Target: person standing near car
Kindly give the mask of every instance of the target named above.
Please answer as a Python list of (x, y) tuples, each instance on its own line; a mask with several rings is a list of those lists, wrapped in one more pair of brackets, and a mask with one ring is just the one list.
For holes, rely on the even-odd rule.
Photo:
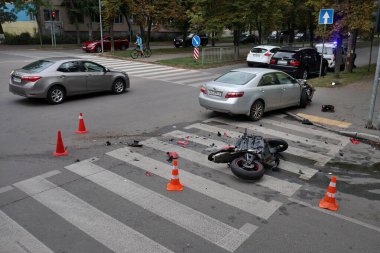
[(139, 50), (142, 56), (144, 55), (143, 50), (143, 43), (142, 38), (141, 38), (139, 33), (137, 33), (136, 36), (136, 40), (135, 44), (136, 46)]

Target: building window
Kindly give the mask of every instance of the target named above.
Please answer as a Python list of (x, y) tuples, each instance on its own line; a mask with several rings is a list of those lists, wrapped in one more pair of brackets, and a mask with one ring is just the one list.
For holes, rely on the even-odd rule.
[[(49, 10), (45, 9), (44, 12), (44, 21), (52, 21), (52, 10)], [(58, 14), (60, 14), (59, 10), (54, 10), (55, 14), (55, 21), (59, 21), (60, 19), (60, 15)]]
[(123, 15), (119, 14), (119, 16), (118, 17), (114, 19), (114, 23), (123, 23)]

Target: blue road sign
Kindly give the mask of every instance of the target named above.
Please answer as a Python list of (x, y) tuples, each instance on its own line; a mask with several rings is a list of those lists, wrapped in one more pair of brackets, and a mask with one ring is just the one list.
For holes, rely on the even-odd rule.
[(195, 35), (192, 39), (192, 45), (195, 47), (199, 47), (200, 43), (200, 37), (197, 35)]
[(325, 24), (325, 25), (329, 24), (333, 24), (334, 14), (334, 9), (321, 9), (319, 15), (319, 24)]

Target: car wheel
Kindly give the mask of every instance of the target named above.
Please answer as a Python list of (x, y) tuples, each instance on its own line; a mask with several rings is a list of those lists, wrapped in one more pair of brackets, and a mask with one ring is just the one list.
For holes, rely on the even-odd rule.
[(63, 102), (65, 98), (65, 91), (62, 87), (56, 86), (52, 86), (47, 93), (47, 99), (50, 104), (59, 104)]
[(302, 73), (301, 78), (305, 80), (307, 79), (309, 74), (307, 69), (304, 69)]
[(124, 92), (125, 90), (125, 86), (126, 88), (124, 80), (120, 79), (116, 79), (113, 84), (112, 87), (112, 93), (115, 94), (120, 94)]
[(101, 53), (102, 52), (101, 47), (102, 46), (97, 46), (96, 48), (96, 52), (99, 53)]
[(305, 89), (302, 89), (300, 100), (300, 106), (301, 108), (305, 108), (307, 105), (308, 101), (308, 97), (307, 93)]
[(264, 104), (262, 101), (256, 100), (251, 107), (250, 111), (250, 115), (249, 116), (252, 121), (257, 121), (263, 116), (264, 112)]
[(123, 50), (123, 51), (127, 49), (126, 45), (121, 45), (121, 50)]

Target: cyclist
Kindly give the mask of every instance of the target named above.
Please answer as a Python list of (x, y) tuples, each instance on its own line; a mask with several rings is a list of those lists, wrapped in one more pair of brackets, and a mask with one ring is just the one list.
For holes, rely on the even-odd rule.
[(137, 33), (136, 36), (136, 42), (134, 43), (140, 52), (141, 55), (144, 56), (143, 47), (143, 42), (141, 36), (140, 38), (140, 34)]

